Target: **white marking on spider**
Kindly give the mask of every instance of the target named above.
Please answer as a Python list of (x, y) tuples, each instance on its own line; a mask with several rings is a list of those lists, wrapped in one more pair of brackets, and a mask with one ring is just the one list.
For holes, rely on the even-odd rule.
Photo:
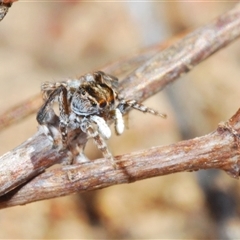
[(123, 133), (125, 126), (124, 124), (124, 120), (122, 114), (118, 108), (116, 108), (115, 111), (115, 118), (116, 116), (115, 123), (115, 129), (117, 134), (120, 135)]
[(109, 127), (103, 118), (102, 118), (98, 116), (94, 115), (95, 116), (91, 116), (90, 118), (93, 122), (97, 124), (99, 132), (102, 136), (105, 139), (109, 139), (111, 136), (111, 131)]

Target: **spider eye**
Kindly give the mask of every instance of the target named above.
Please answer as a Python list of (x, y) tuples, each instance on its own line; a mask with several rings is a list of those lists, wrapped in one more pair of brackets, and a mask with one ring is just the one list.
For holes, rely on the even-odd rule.
[(98, 106), (97, 105), (97, 103), (93, 102), (90, 104), (94, 107)]
[(107, 105), (106, 101), (102, 101), (101, 103), (100, 101), (100, 107), (103, 108)]
[(86, 91), (84, 90), (82, 90), (81, 94), (84, 95), (86, 95)]

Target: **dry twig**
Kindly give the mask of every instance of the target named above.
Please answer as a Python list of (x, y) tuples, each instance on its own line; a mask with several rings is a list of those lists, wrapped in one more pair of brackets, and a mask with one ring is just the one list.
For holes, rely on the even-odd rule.
[[(226, 123), (220, 125), (216, 131), (205, 136), (163, 147), (157, 147), (135, 153), (128, 154), (116, 157), (117, 169), (113, 169), (108, 161), (101, 159), (79, 165), (63, 166), (39, 174), (51, 165), (67, 157), (67, 152), (60, 153), (51, 147), (50, 141), (40, 132), (15, 149), (0, 158), (0, 194), (4, 196), (0, 197), (0, 207), (2, 208), (69, 194), (75, 192), (92, 190), (122, 183), (127, 183), (146, 178), (184, 171), (191, 171), (200, 169), (217, 168), (229, 172), (234, 178), (239, 176), (239, 158), (240, 110)], [(151, 58), (144, 64), (121, 82), (121, 93), (128, 98), (133, 98), (141, 101), (154, 94), (202, 61), (240, 36), (240, 3), (234, 8), (211, 23), (193, 32), (174, 45)]]

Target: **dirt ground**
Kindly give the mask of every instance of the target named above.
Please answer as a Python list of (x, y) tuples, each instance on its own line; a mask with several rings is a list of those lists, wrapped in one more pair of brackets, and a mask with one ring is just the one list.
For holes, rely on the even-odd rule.
[[(13, 4), (4, 20), (0, 24), (0, 113), (39, 93), (41, 83), (45, 81), (59, 81), (98, 69), (105, 65), (122, 57), (151, 45), (164, 41), (184, 31), (190, 31), (208, 22), (234, 6), (233, 2), (204, 1), (192, 3), (179, 1), (169, 3), (143, 2), (114, 2), (70, 1), (20, 1)], [(240, 238), (239, 197), (239, 182), (224, 173), (213, 170), (188, 173), (180, 173), (112, 187), (87, 193), (68, 196), (5, 209), (0, 211), (0, 239), (111, 239), (115, 238), (120, 239), (181, 239)], [(219, 122), (229, 119), (239, 109), (240, 75), (240, 45), (239, 40), (215, 54), (186, 75), (155, 96), (145, 101), (146, 105), (169, 115), (166, 120), (132, 111), (129, 116), (129, 127), (122, 136), (112, 137), (108, 142), (109, 148), (116, 155), (154, 146), (174, 143), (178, 141), (203, 135), (215, 130)], [(5, 129), (0, 132), (0, 154), (3, 154), (27, 139), (37, 131), (36, 113)], [(90, 141), (87, 148), (87, 155), (93, 159), (102, 156)]]

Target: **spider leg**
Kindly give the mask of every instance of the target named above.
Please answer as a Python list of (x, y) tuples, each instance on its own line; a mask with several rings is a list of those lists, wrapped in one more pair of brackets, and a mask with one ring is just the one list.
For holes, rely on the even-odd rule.
[(146, 113), (148, 113), (165, 118), (167, 117), (166, 114), (160, 113), (148, 107), (144, 106), (144, 105), (139, 103), (135, 100), (126, 100), (123, 98), (119, 98), (119, 103), (117, 107), (119, 109), (122, 114), (124, 114), (131, 108), (133, 108), (139, 111)]
[(60, 121), (59, 128), (61, 133), (62, 139), (63, 148), (67, 146), (68, 133), (67, 128), (69, 121), (69, 111), (67, 95), (67, 89), (65, 88), (66, 87), (62, 85), (58, 88), (60, 89), (59, 98), (59, 109)]
[(67, 87), (67, 84), (63, 82), (44, 82), (43, 84), (42, 82), (41, 89), (41, 90), (43, 97), (44, 100), (48, 99), (50, 97), (51, 93), (57, 89), (61, 86)]
[(99, 150), (101, 151), (105, 159), (109, 160), (114, 168), (116, 168), (116, 164), (112, 155), (110, 151), (109, 151), (107, 146), (106, 143), (103, 138), (95, 128), (89, 119), (85, 118), (82, 121), (81, 129), (86, 133), (89, 138), (93, 138), (94, 142)]
[(61, 90), (60, 88), (57, 88), (53, 90), (45, 102), (40, 109), (37, 114), (37, 118), (36, 118), (39, 124), (41, 125), (48, 122), (49, 119), (47, 118), (50, 111), (51, 111), (51, 107), (56, 98), (59, 94)]
[[(54, 136), (57, 135), (52, 133), (51, 128), (50, 126), (57, 125), (57, 121), (56, 120), (57, 118), (51, 106), (58, 96), (59, 100), (59, 108), (60, 116), (58, 120), (59, 122), (59, 128), (61, 133), (63, 146), (66, 147), (67, 141), (67, 133), (68, 117), (69, 113), (67, 95), (67, 90), (64, 85), (60, 85), (52, 91), (47, 99), (43, 105), (40, 109), (37, 115), (37, 120), (40, 125), (46, 124), (54, 140), (55, 140)], [(49, 88), (45, 90), (48, 92)], [(53, 122), (53, 118), (54, 120), (56, 122)]]
[(67, 164), (77, 163), (81, 163), (90, 161), (84, 154), (84, 150), (88, 139), (86, 133), (85, 133), (79, 128), (77, 129), (76, 129), (72, 132), (70, 131), (68, 135), (68, 148), (70, 151), (72, 155), (72, 159)]
[(96, 82), (102, 83), (104, 82), (106, 83), (113, 88), (115, 88), (115, 90), (118, 86), (118, 78), (116, 78), (116, 77), (105, 73), (101, 71), (96, 71), (98, 72), (94, 72), (93, 74), (95, 78)]

